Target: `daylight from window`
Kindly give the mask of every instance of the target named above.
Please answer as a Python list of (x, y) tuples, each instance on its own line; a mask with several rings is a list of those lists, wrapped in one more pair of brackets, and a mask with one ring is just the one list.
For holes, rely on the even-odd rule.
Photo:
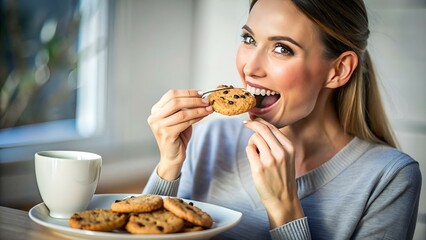
[(0, 146), (11, 146), (70, 139), (89, 136), (95, 133), (102, 125), (102, 112), (106, 57), (107, 2), (103, 1), (92, 0), (88, 1), (67, 0), (63, 1), (47, 0), (34, 1), (28, 0), (9, 1), (2, 1), (0, 12), (0, 48)]

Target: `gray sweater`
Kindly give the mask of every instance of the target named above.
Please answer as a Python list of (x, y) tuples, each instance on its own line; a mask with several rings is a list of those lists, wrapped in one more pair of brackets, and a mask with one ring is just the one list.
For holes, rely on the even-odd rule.
[(354, 239), (412, 239), (416, 223), (421, 185), (421, 175), (418, 163), (409, 156), (393, 148), (367, 142), (356, 137), (344, 148), (331, 159), (319, 167), (296, 179), (298, 187), (298, 194), (306, 217), (294, 221), (274, 229), (270, 230), (267, 214), (255, 189), (248, 160), (245, 151), (248, 139), (253, 132), (243, 126), (242, 121), (238, 118), (225, 118), (197, 125), (187, 151), (187, 157), (180, 178), (175, 181), (163, 181), (154, 171), (143, 192), (164, 195), (171, 195), (220, 205), (243, 213), (242, 221), (235, 227), (221, 235), (218, 239), (323, 239), (331, 240)]

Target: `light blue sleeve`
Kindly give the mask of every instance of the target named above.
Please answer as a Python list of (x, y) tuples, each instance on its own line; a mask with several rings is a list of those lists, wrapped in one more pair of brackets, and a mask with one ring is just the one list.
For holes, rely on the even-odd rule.
[(207, 136), (204, 136), (208, 129), (207, 124), (202, 124), (195, 126), (194, 125), (193, 134), (187, 148), (185, 161), (182, 167), (181, 173), (181, 177), (179, 189), (177, 195), (182, 198), (189, 199), (194, 199), (193, 192), (194, 194), (194, 186), (196, 180), (197, 185), (204, 185), (205, 182), (200, 178), (196, 179), (194, 175), (196, 171), (196, 163), (199, 157), (205, 155), (204, 153), (200, 152), (203, 145), (207, 145), (211, 143), (205, 143)]
[(403, 239), (412, 239), (413, 237), (416, 224), (422, 179), (421, 173), (417, 162), (413, 162), (404, 166), (397, 166), (399, 169), (383, 176), (384, 179), (390, 179), (390, 181), (384, 181), (382, 186), (378, 186), (376, 191), (370, 197), (371, 200), (365, 210), (364, 215), (354, 232), (352, 239), (392, 239), (396, 240)]
[(270, 231), (271, 239), (276, 240), (284, 239), (301, 240), (310, 240), (311, 238), (307, 217), (303, 217), (305, 218), (298, 219), (288, 223), (284, 225), (271, 230)]
[(150, 177), (143, 191), (143, 194), (153, 194), (165, 196), (176, 196), (179, 186), (180, 181), (180, 177), (173, 181), (169, 181), (165, 180), (158, 176), (157, 172), (157, 168), (155, 168)]

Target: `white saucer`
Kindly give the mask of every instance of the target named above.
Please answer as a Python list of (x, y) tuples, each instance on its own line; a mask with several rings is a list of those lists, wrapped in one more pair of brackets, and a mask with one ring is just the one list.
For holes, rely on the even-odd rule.
[[(194, 203), (194, 205), (211, 215), (214, 221), (213, 228), (197, 232), (181, 233), (154, 235), (134, 235), (129, 233), (119, 232), (103, 232), (83, 230), (72, 228), (68, 225), (68, 219), (58, 219), (50, 217), (48, 209), (43, 202), (30, 209), (29, 216), (34, 222), (51, 229), (60, 234), (78, 237), (83, 237), (93, 239), (137, 239), (141, 240), (148, 239), (159, 239), (163, 240), (170, 239), (183, 239), (187, 240), (194, 239), (208, 239), (233, 227), (241, 221), (242, 213), (230, 209), (215, 205), (192, 200), (186, 200)], [(130, 196), (132, 194), (96, 194), (92, 199), (87, 209), (104, 208), (109, 209), (113, 201)]]

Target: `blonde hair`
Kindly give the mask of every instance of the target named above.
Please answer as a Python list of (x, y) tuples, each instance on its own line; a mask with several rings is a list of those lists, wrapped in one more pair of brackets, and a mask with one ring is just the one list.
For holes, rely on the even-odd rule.
[(335, 93), (335, 106), (337, 110), (340, 122), (346, 132), (350, 133), (358, 137), (372, 142), (385, 144), (397, 148), (397, 144), (395, 140), (382, 103), (376, 76), (368, 50), (364, 54), (364, 66), (359, 67), (353, 74), (350, 81), (345, 85), (337, 89)]
[[(371, 58), (367, 50), (367, 42), (370, 32), (368, 26), (368, 20), (364, 2), (360, 0), (343, 1), (339, 0), (292, 0), (296, 7), (315, 23), (321, 39), (326, 49), (324, 53), (324, 57), (329, 59), (336, 58), (346, 51), (352, 51), (357, 54), (359, 63), (352, 75), (350, 80), (343, 86), (335, 90), (334, 95), (334, 103), (339, 119), (341, 125), (346, 132), (365, 140), (372, 142), (388, 145), (394, 147), (398, 147), (386, 115), (382, 102), (375, 72)], [(253, 0), (250, 4), (250, 11), (257, 1)]]

